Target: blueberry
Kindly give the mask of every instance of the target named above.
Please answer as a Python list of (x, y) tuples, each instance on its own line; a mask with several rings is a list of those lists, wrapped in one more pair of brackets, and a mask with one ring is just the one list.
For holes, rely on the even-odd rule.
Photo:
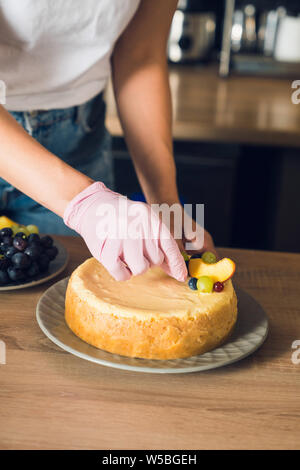
[(202, 254), (198, 253), (194, 254), (191, 256), (191, 259), (200, 258), (202, 258)]
[(188, 282), (188, 284), (190, 288), (190, 289), (195, 290), (197, 290), (197, 278), (190, 278)]
[(5, 252), (4, 253), (5, 257), (8, 259), (10, 259), (14, 254), (18, 252), (18, 250), (13, 246), (9, 246)]
[(13, 234), (13, 232), (11, 228), (7, 227), (6, 227), (0, 230), (0, 237), (10, 236), (10, 238)]
[(41, 272), (44, 272), (48, 270), (49, 264), (50, 261), (48, 256), (44, 253), (42, 253), (40, 257), (39, 257), (37, 261), (39, 268)]
[(20, 281), (25, 279), (25, 275), (23, 271), (20, 269), (13, 266), (10, 266), (7, 270), (8, 275), (11, 280), (14, 281)]
[(57, 247), (53, 246), (52, 247), (45, 250), (45, 254), (48, 256), (50, 261), (51, 261), (55, 259), (58, 253), (58, 251)]
[(28, 242), (30, 245), (34, 243), (39, 244), (40, 244), (40, 238), (38, 234), (34, 233), (33, 233), (28, 236)]
[(10, 279), (9, 278), (8, 274), (7, 274), (6, 270), (0, 270), (0, 285), (4, 285), (8, 283)]
[(6, 270), (10, 265), (10, 260), (7, 258), (4, 257), (0, 259), (0, 270)]
[(41, 250), (40, 246), (36, 244), (34, 244), (27, 246), (27, 247), (24, 251), (24, 253), (28, 256), (33, 260), (36, 260), (41, 254)]
[(30, 266), (31, 262), (30, 258), (25, 253), (19, 252), (12, 256), (11, 260), (14, 266), (21, 269), (26, 269)]
[(26, 238), (27, 238), (25, 235), (25, 238), (22, 238), (16, 235), (13, 241), (13, 245), (16, 249), (20, 251), (24, 251), (26, 248), (28, 244)]
[(27, 269), (26, 273), (29, 277), (33, 277), (39, 274), (40, 271), (37, 262), (33, 261), (35, 262), (32, 262), (31, 266)]
[(41, 238), (41, 243), (44, 248), (48, 248), (52, 247), (53, 243), (53, 238), (48, 235), (45, 236)]

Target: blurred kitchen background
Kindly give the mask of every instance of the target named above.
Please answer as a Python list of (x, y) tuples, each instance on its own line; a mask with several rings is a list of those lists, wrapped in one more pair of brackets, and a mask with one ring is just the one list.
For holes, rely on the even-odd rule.
[[(183, 203), (205, 203), (205, 226), (213, 235), (217, 245), (226, 246), (296, 252), (300, 250), (300, 0), (261, 0), (254, 2), (227, 0), (180, 0), (173, 20), (168, 49), (174, 120), (173, 130), (175, 157), (177, 165), (179, 191)], [(114, 137), (113, 142), (117, 191), (136, 199), (142, 199), (142, 194), (122, 134), (114, 103), (111, 88), (107, 94), (108, 108), (107, 125)], [(299, 79), (299, 104), (292, 104), (292, 94), (297, 92), (297, 88), (292, 89), (292, 83)]]

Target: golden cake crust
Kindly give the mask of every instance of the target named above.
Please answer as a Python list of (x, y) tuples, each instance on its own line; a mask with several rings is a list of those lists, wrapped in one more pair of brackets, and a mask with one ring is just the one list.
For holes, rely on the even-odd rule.
[(158, 267), (152, 268), (142, 275), (133, 277), (128, 281), (120, 282), (115, 281), (101, 264), (91, 257), (74, 271), (69, 281), (66, 294), (65, 319), (71, 330), (84, 341), (98, 348), (124, 356), (159, 359), (183, 358), (203, 353), (213, 349), (226, 340), (235, 325), (237, 316), (237, 300), (231, 281), (227, 281), (224, 289), (221, 293), (203, 294), (191, 290), (186, 283), (181, 283), (168, 276)]

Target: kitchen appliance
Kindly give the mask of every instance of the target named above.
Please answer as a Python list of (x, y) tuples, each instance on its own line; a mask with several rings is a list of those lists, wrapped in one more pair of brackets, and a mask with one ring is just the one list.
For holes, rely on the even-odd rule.
[(266, 56), (272, 56), (275, 50), (276, 38), (278, 29), (278, 25), (280, 21), (286, 14), (286, 9), (283, 7), (279, 7), (275, 10), (265, 11), (260, 14), (258, 36), (258, 51)]
[(212, 6), (212, 2), (197, 0), (180, 0), (178, 4), (178, 8), (173, 18), (168, 45), (168, 57), (171, 62), (176, 63), (194, 62), (195, 63), (208, 60), (210, 58), (215, 42), (216, 20), (216, 12)]
[(228, 76), (232, 69), (237, 73), (284, 77), (299, 77), (300, 69), (300, 6), (298, 0), (251, 0), (251, 3), (246, 0), (225, 0), (225, 12), (219, 73), (224, 77)]
[(274, 55), (275, 59), (279, 61), (292, 62), (300, 62), (300, 17), (288, 16), (284, 16), (279, 23), (276, 45)]
[(244, 18), (243, 43), (245, 51), (251, 52), (255, 50), (256, 44), (256, 7), (252, 4), (248, 4), (243, 8)]
[(238, 9), (234, 11), (233, 16), (233, 22), (231, 32), (231, 47), (233, 52), (237, 53), (241, 50), (242, 44), (243, 31), (244, 19), (244, 11)]

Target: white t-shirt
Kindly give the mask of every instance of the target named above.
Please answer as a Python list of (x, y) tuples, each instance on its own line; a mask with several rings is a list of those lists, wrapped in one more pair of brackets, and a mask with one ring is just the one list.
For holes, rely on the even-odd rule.
[(95, 96), (104, 89), (110, 74), (110, 58), (115, 42), (131, 20), (141, 0), (0, 0), (0, 79), (6, 84), (6, 108), (10, 110), (27, 110), (63, 108), (81, 104)]

